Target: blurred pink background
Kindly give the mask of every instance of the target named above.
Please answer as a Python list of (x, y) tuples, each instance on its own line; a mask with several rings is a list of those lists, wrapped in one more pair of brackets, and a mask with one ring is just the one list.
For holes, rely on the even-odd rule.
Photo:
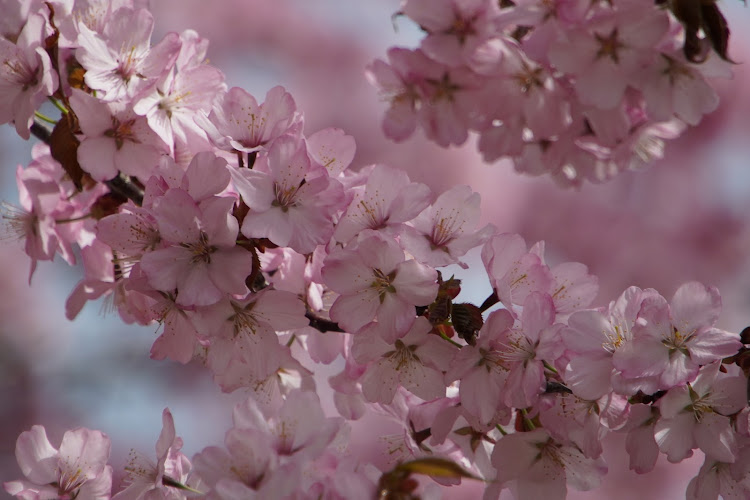
[[(628, 286), (655, 287), (668, 298), (683, 281), (697, 280), (720, 287), (725, 306), (721, 327), (736, 332), (750, 324), (750, 223), (750, 74), (745, 63), (735, 66), (735, 79), (716, 83), (722, 94), (721, 108), (668, 147), (666, 159), (642, 171), (623, 174), (606, 185), (587, 185), (579, 191), (561, 191), (550, 179), (521, 177), (508, 164), (483, 165), (472, 144), (445, 151), (418, 135), (400, 145), (384, 138), (379, 126), (385, 106), (363, 77), (363, 69), (373, 58), (383, 58), (389, 45), (417, 46), (420, 32), (405, 19), (397, 20), (395, 32), (389, 16), (398, 9), (399, 0), (226, 0), (209, 4), (199, 0), (152, 0), (152, 7), (157, 23), (156, 41), (168, 31), (192, 28), (211, 41), (209, 61), (226, 73), (228, 86), (242, 86), (262, 100), (267, 90), (278, 83), (286, 86), (305, 114), (306, 134), (330, 126), (342, 128), (355, 137), (358, 147), (354, 168), (381, 161), (406, 170), (413, 180), (428, 183), (437, 193), (455, 184), (467, 183), (482, 194), (484, 219), (504, 231), (520, 232), (529, 243), (544, 239), (550, 262), (581, 261), (599, 276), (601, 288), (597, 306), (609, 302)], [(0, 251), (0, 357), (0, 482), (21, 477), (13, 455), (16, 436), (36, 422), (45, 425), (54, 445), (66, 429), (79, 426), (101, 429), (113, 439), (112, 464), (119, 473), (131, 447), (151, 457), (160, 428), (162, 408), (169, 405), (189, 457), (207, 445), (220, 444), (231, 421), (229, 408), (244, 394), (221, 395), (206, 373), (199, 368), (149, 360), (147, 355), (157, 327), (127, 327), (115, 315), (102, 316), (96, 304), (90, 304), (73, 324), (64, 318), (64, 300), (81, 274), (60, 262), (40, 264), (31, 287), (27, 285), (29, 263), (18, 244), (4, 243)], [(605, 452), (611, 470), (600, 490), (584, 494), (573, 491), (568, 498), (664, 500), (684, 498), (685, 486), (703, 462), (700, 455), (678, 466), (662, 463), (652, 474), (641, 476), (628, 472), (621, 438), (614, 436)], [(15, 136), (12, 127), (0, 127), (2, 199), (16, 203), (14, 166), (28, 163), (30, 146)], [(734, 0), (720, 4), (732, 27), (730, 54), (737, 61), (750, 60), (750, 11)], [(481, 302), (490, 290), (479, 274), (466, 276), (462, 299)], [(478, 496), (482, 486), (475, 483), (446, 493), (446, 499)]]

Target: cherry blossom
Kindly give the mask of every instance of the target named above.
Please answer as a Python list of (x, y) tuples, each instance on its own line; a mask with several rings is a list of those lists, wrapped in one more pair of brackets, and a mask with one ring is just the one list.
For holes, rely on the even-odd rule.
[(5, 237), (24, 241), (26, 254), (32, 259), (29, 277), (30, 282), (36, 268), (38, 260), (52, 260), (58, 251), (69, 264), (76, 263), (71, 241), (66, 237), (57, 221), (75, 218), (75, 210), (72, 204), (65, 202), (66, 190), (61, 184), (64, 173), (59, 164), (49, 154), (48, 147), (36, 147), (33, 152), (34, 160), (24, 169), (19, 165), (16, 171), (16, 178), (21, 206), (17, 207), (9, 204), (2, 204), (2, 218), (7, 232)]
[(346, 243), (355, 236), (365, 229), (380, 230), (388, 231), (393, 234), (399, 234), (403, 227), (405, 222), (410, 221), (426, 208), (430, 201), (431, 193), (428, 187), (424, 184), (411, 182), (405, 172), (383, 165), (376, 165), (370, 173), (364, 191), (357, 191), (347, 210), (336, 226), (334, 237), (339, 241)]
[(429, 56), (437, 61), (450, 65), (457, 65), (467, 59), (471, 59), (472, 54), (482, 42), (493, 34), (493, 22), (500, 11), (496, 4), (479, 0), (468, 1), (444, 0), (433, 2), (426, 0), (407, 0), (402, 8), (403, 13), (415, 21), (427, 33), (427, 37), (421, 42), (421, 47)]
[(170, 244), (142, 256), (141, 265), (152, 287), (165, 292), (177, 291), (176, 302), (181, 305), (208, 305), (218, 302), (225, 293), (243, 295), (248, 291), (244, 281), (252, 266), (252, 255), (244, 249), (235, 245), (239, 223), (229, 214), (235, 201), (231, 198), (209, 198), (198, 205), (189, 194), (180, 189), (171, 189), (154, 205), (154, 213), (164, 242)]
[(378, 336), (366, 331), (354, 338), (353, 355), (359, 363), (372, 362), (362, 376), (362, 391), (368, 401), (388, 404), (392, 401), (397, 387), (401, 386), (424, 400), (431, 400), (445, 395), (445, 388), (441, 368), (446, 365), (452, 355), (452, 348), (438, 337), (430, 334), (431, 326), (426, 319), (420, 317), (415, 320), (410, 330), (393, 344), (387, 343)]
[(86, 70), (85, 81), (90, 88), (103, 92), (107, 101), (131, 99), (138, 93), (154, 83), (175, 61), (180, 47), (179, 35), (172, 33), (168, 34), (159, 44), (152, 48), (150, 41), (154, 23), (153, 17), (147, 9), (134, 9), (123, 7), (115, 14), (103, 33), (96, 33), (79, 23), (78, 47), (76, 51), (76, 58)]
[(393, 240), (373, 232), (363, 233), (355, 248), (347, 248), (331, 253), (321, 271), (322, 277), (330, 288), (340, 294), (330, 309), (330, 317), (347, 331), (354, 333), (376, 318), (390, 335), (402, 336), (413, 323), (415, 317), (414, 306), (426, 306), (434, 299), (437, 292), (437, 272), (412, 259), (406, 260), (403, 252)]
[(711, 113), (719, 104), (718, 96), (708, 83), (699, 67), (685, 60), (684, 55), (676, 51), (672, 53), (662, 53), (658, 63), (650, 67), (641, 74), (641, 80), (637, 85), (642, 91), (647, 104), (647, 109), (650, 115), (656, 120), (668, 120), (673, 114), (691, 125), (697, 125), (704, 114)]
[(0, 124), (13, 122), (17, 132), (23, 139), (29, 139), (34, 113), (41, 103), (57, 89), (57, 76), (52, 69), (49, 57), (42, 47), (43, 40), (46, 34), (46, 21), (41, 15), (35, 14), (29, 17), (15, 44), (0, 36)]
[(509, 366), (504, 355), (504, 338), (500, 335), (514, 326), (514, 319), (506, 309), (492, 312), (485, 322), (475, 346), (466, 346), (457, 351), (446, 374), (446, 381), (460, 380), (459, 396), (462, 406), (470, 413), (474, 415), (483, 423), (491, 422), (502, 407), (505, 383), (509, 370)]
[(412, 220), (409, 227), (414, 230), (407, 229), (401, 237), (402, 245), (420, 262), (435, 267), (445, 266), (456, 262), (464, 268), (469, 267), (457, 260), (469, 250), (481, 244), (497, 231), (494, 226), (488, 225), (479, 230), (475, 230), (480, 214), (480, 197), (466, 185), (454, 187), (440, 195), (436, 201)]
[(292, 96), (281, 87), (277, 86), (268, 91), (264, 103), (259, 105), (254, 97), (239, 87), (234, 87), (224, 94), (221, 103), (212, 109), (206, 120), (196, 119), (208, 135), (215, 146), (228, 151), (252, 152), (269, 146), (273, 140), (285, 134), (296, 121), (296, 106)]
[(622, 347), (633, 340), (632, 330), (635, 325), (642, 304), (645, 298), (659, 295), (654, 289), (642, 290), (636, 287), (630, 287), (615, 301), (611, 302), (606, 310), (590, 310), (574, 312), (568, 319), (568, 326), (562, 334), (563, 341), (568, 349), (567, 355), (570, 359), (565, 375), (566, 384), (577, 395), (585, 399), (598, 399), (613, 389), (622, 394), (631, 395), (637, 392), (636, 385), (649, 393), (657, 391), (657, 380), (655, 376), (648, 377), (626, 378), (615, 368), (614, 359)]
[(495, 446), (492, 456), (492, 462), (498, 472), (496, 481), (506, 488), (510, 488), (516, 498), (523, 500), (540, 498), (565, 499), (568, 484), (578, 490), (586, 491), (597, 487), (607, 470), (603, 460), (586, 458), (577, 447), (557, 442), (543, 428), (528, 432), (518, 433), (505, 436)]
[(653, 57), (652, 48), (667, 32), (669, 21), (665, 12), (656, 9), (646, 2), (632, 2), (631, 8), (607, 13), (579, 30), (572, 30), (567, 35), (565, 40), (552, 46), (549, 57), (552, 63), (561, 70), (576, 75), (575, 86), (578, 97), (582, 103), (596, 106), (603, 109), (610, 109), (616, 106), (622, 98), (628, 84), (632, 82), (637, 71), (650, 64)]
[[(721, 300), (717, 288), (693, 281), (680, 286), (670, 302), (653, 289), (628, 288), (608, 306), (592, 309), (600, 284), (584, 263), (564, 261), (574, 247), (553, 248), (548, 265), (543, 240), (529, 247), (523, 236), (480, 225), (480, 195), (458, 181), (435, 198), (429, 188), (374, 157), (375, 143), (360, 144), (337, 125), (309, 134), (304, 126), (324, 121), (306, 118), (283, 86), (272, 86), (262, 103), (242, 87), (227, 88), (223, 72), (207, 63), (208, 39), (191, 30), (169, 32), (153, 46), (154, 17), (145, 0), (25, 0), (0, 0), (0, 122), (12, 124), (21, 138), (37, 137), (30, 164), (17, 170), (20, 207), (3, 206), (6, 232), (25, 242), (33, 274), (38, 260), (82, 261), (83, 275), (66, 302), (65, 312), (72, 320), (88, 301), (103, 297), (125, 322), (149, 325), (158, 332), (149, 356), (202, 367), (220, 390), (240, 396), (222, 446), (208, 446), (189, 460), (166, 408), (153, 460), (133, 452), (125, 468), (126, 482), (113, 492), (109, 437), (83, 427), (67, 431), (56, 449), (40, 424), (19, 435), (15, 453), (23, 479), (3, 483), (7, 493), (20, 498), (212, 499), (437, 498), (444, 488), (481, 477), (486, 500), (506, 490), (519, 499), (565, 498), (568, 487), (587, 491), (599, 485), (605, 472), (603, 438), (621, 432), (633, 471), (652, 471), (660, 453), (677, 463), (700, 449), (707, 461), (686, 489), (688, 499), (745, 498), (750, 490), (750, 413), (747, 409), (748, 336), (718, 329)], [(518, 172), (548, 176), (564, 187), (603, 182), (663, 155), (664, 145), (718, 107), (712, 77), (729, 75), (728, 30), (718, 4), (700, 5), (701, 16), (686, 16), (685, 5), (637, 0), (585, 1), (404, 0), (398, 14), (410, 18), (424, 33), (413, 49), (393, 47), (364, 71), (387, 103), (382, 129), (391, 140), (404, 141), (420, 127), (427, 138), (445, 149), (474, 139), (485, 162), (508, 158)], [(282, 46), (310, 24), (306, 17), (267, 37)], [(321, 63), (324, 51), (303, 37), (305, 62)], [(243, 29), (269, 35), (258, 8)], [(395, 426), (395, 433), (370, 425), (377, 414)], [(481, 248), (482, 266), (470, 270), (471, 250)], [(487, 284), (491, 289), (476, 301), (465, 296)], [(453, 277), (434, 268), (462, 266)], [(343, 99), (340, 118), (352, 115)], [(344, 59), (357, 50), (343, 46)]]
[(12, 495), (24, 498), (73, 498), (77, 497), (106, 500), (110, 495), (112, 476), (112, 468), (106, 464), (110, 451), (110, 440), (103, 432), (80, 428), (66, 432), (58, 450), (49, 443), (44, 426), (36, 425), (28, 431), (23, 432), (19, 437), (16, 444), (16, 457), (26, 479), (4, 483), (5, 490)]
[(384, 100), (388, 101), (390, 105), (383, 123), (383, 132), (390, 138), (396, 141), (402, 141), (409, 137), (416, 130), (417, 122), (417, 110), (423, 105), (417, 88), (422, 78), (410, 69), (414, 60), (423, 57), (419, 52), (413, 52), (406, 49), (393, 48), (388, 51), (389, 64), (379, 59), (375, 61), (367, 68), (367, 76), (371, 83), (378, 87)]
[(748, 477), (748, 455), (747, 448), (743, 448), (742, 455), (739, 460), (733, 463), (727, 463), (714, 460), (707, 457), (697, 476), (690, 481), (686, 493), (686, 500), (715, 500), (720, 496), (727, 500), (746, 498), (750, 492), (750, 477)]
[(661, 417), (655, 427), (655, 439), (661, 451), (665, 453), (671, 462), (677, 462), (692, 455), (692, 448), (699, 447), (710, 458), (723, 462), (730, 463), (735, 461), (738, 451), (738, 445), (728, 417), (746, 406), (746, 379), (738, 376), (717, 378), (720, 363), (715, 362), (702, 368), (696, 379), (689, 384), (671, 389), (658, 401)]
[(78, 119), (84, 136), (78, 149), (78, 160), (82, 167), (95, 179), (101, 181), (108, 180), (116, 176), (118, 172), (137, 177), (145, 182), (151, 176), (153, 168), (159, 164), (160, 156), (168, 152), (166, 145), (149, 127), (146, 120), (118, 103), (103, 103), (74, 88), (70, 101)]
[(514, 304), (521, 304), (530, 293), (537, 291), (546, 293), (550, 288), (553, 278), (542, 258), (543, 245), (535, 245), (529, 252), (523, 238), (517, 234), (504, 233), (493, 237), (482, 247), (482, 259), (496, 294), (505, 307), (512, 311)]
[(503, 358), (508, 369), (504, 390), (504, 400), (508, 406), (522, 408), (532, 406), (545, 387), (544, 362), (552, 363), (564, 352), (560, 333), (564, 325), (555, 322), (555, 314), (551, 296), (535, 292), (528, 296), (524, 302), (520, 328), (507, 329), (500, 334), (496, 342), (501, 346), (499, 356)]
[(736, 352), (741, 343), (735, 334), (714, 328), (721, 306), (718, 290), (695, 282), (682, 285), (677, 291), (669, 305), (661, 296), (645, 299), (638, 316), (642, 319), (633, 330), (633, 341), (623, 346), (615, 359), (615, 366), (626, 377), (659, 376), (659, 388), (666, 389), (688, 382), (695, 377), (701, 364), (707, 364)]
[(314, 169), (303, 142), (292, 136), (288, 135), (276, 140), (269, 150), (267, 160), (267, 170), (232, 169), (231, 173), (237, 190), (252, 212), (246, 215), (241, 228), (242, 234), (250, 238), (267, 238), (277, 245), (290, 247), (296, 251), (305, 254), (313, 252), (317, 245), (327, 243), (334, 230), (332, 218), (343, 199), (342, 187), (338, 182), (328, 177), (327, 172)]
[(165, 143), (172, 149), (176, 140), (186, 144), (190, 135), (205, 136), (205, 132), (196, 124), (194, 118), (197, 113), (210, 110), (222, 91), (226, 88), (223, 75), (219, 70), (192, 57), (196, 54), (201, 55), (205, 51), (195, 46), (201, 42), (190, 32), (185, 32), (177, 42), (180, 51), (174, 54), (175, 65), (160, 64), (170, 70), (164, 74), (160, 74), (159, 80), (148, 90), (140, 93), (133, 107), (136, 114), (146, 117), (150, 126)]
[(187, 457), (180, 452), (183, 443), (181, 438), (176, 437), (173, 417), (169, 409), (165, 409), (162, 416), (163, 427), (156, 445), (158, 463), (155, 464), (148, 459), (133, 452), (126, 468), (128, 486), (112, 497), (117, 500), (154, 498), (176, 500), (185, 498), (185, 494), (178, 488), (184, 488), (191, 465)]

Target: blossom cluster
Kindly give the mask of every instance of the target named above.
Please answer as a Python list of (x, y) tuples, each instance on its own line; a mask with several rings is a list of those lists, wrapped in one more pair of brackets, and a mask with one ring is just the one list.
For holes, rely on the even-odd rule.
[[(376, 60), (368, 68), (368, 77), (390, 104), (383, 122), (384, 134), (398, 142), (410, 137), (419, 125), (427, 137), (443, 147), (464, 144), (472, 130), (478, 137), (478, 148), (487, 163), (503, 157), (511, 158), (517, 171), (532, 175), (548, 174), (563, 186), (579, 186), (585, 181), (602, 182), (627, 169), (635, 169), (663, 154), (663, 140), (679, 136), (687, 124), (695, 125), (718, 105), (718, 97), (706, 78), (731, 75), (726, 54), (726, 32), (702, 25), (707, 37), (693, 39), (694, 20), (702, 18), (685, 3), (671, 3), (674, 14), (663, 3), (649, 0), (622, 0), (607, 2), (518, 0), (404, 0), (401, 12), (425, 32), (417, 49), (390, 48), (386, 61)], [(724, 18), (714, 5), (710, 18), (717, 23)], [(710, 51), (712, 42), (719, 52)]]
[[(542, 241), (531, 246), (519, 235), (480, 225), (480, 196), (461, 184), (439, 194), (391, 166), (376, 164), (353, 170), (355, 140), (337, 128), (304, 133), (304, 117), (285, 88), (273, 87), (261, 102), (240, 87), (228, 88), (222, 72), (205, 61), (208, 42), (190, 29), (152, 42), (153, 16), (139, 2), (29, 1), (0, 25), (0, 123), (12, 123), (21, 137), (39, 136), (31, 164), (16, 173), (22, 206), (4, 209), (3, 218), (24, 242), (33, 266), (58, 254), (71, 264), (79, 254), (85, 274), (68, 298), (66, 315), (73, 320), (87, 301), (107, 296), (125, 322), (162, 325), (150, 357), (205, 365), (222, 391), (244, 390), (251, 396), (236, 408), (223, 447), (209, 447), (188, 460), (168, 408), (156, 447), (157, 463), (134, 454), (126, 468), (128, 479), (113, 498), (415, 498), (418, 485), (409, 474), (426, 474), (445, 486), (470, 478), (487, 481), (486, 499), (508, 488), (519, 498), (564, 498), (568, 486), (584, 490), (596, 487), (606, 472), (601, 443), (608, 432), (625, 432), (633, 470), (648, 473), (660, 452), (676, 463), (701, 450), (707, 463), (688, 488), (690, 498), (715, 498), (720, 493), (750, 495), (750, 413), (746, 407), (745, 349), (739, 335), (716, 328), (721, 305), (718, 290), (695, 282), (686, 284), (668, 301), (653, 289), (630, 288), (606, 308), (590, 309), (598, 290), (597, 279), (580, 263), (547, 264)], [(479, 24), (454, 25), (464, 31), (457, 46), (454, 35), (426, 39), (420, 52), (392, 51), (429, 73), (442, 61), (434, 92), (458, 93), (458, 78), (509, 78), (511, 63), (532, 72), (543, 85), (522, 91), (535, 93), (534, 104), (517, 97), (484, 95), (482, 103), (511, 103), (487, 120), (518, 118), (519, 137), (550, 127), (544, 141), (570, 127), (573, 105), (559, 96), (579, 95), (587, 86), (608, 88), (576, 112), (584, 123), (619, 123), (610, 115), (634, 116), (650, 103), (630, 104), (627, 77), (620, 91), (580, 75), (621, 75), (618, 68), (580, 68), (573, 88), (531, 63), (514, 43), (488, 34), (474, 40)], [(109, 439), (102, 432), (79, 428), (67, 432), (56, 449), (39, 425), (20, 435), (15, 451), (25, 479), (4, 483), (5, 490), (20, 498), (108, 498), (113, 495)], [(348, 450), (349, 424), (376, 410), (387, 414), (404, 428), (389, 450), (395, 468), (384, 471)], [(440, 271), (447, 266), (468, 267), (463, 259), (474, 248), (481, 248), (483, 271), (494, 292), (480, 305), (459, 301), (461, 281)], [(441, 144), (457, 143), (464, 133), (457, 94), (435, 108), (420, 105), (418, 118), (432, 124)], [(342, 371), (328, 380), (339, 417), (324, 415), (312, 370), (336, 360)], [(594, 16), (615, 35), (627, 32), (637, 18), (620, 6)], [(645, 17), (651, 45), (662, 38), (669, 24), (666, 12), (651, 9)], [(404, 109), (402, 92), (389, 113), (392, 125), (414, 123), (414, 100)], [(505, 12), (478, 1), (476, 18), (490, 25), (522, 8)], [(49, 131), (37, 109), (48, 99), (63, 113)], [(581, 53), (566, 46), (552, 47), (550, 32), (543, 53)], [(427, 6), (409, 1), (403, 12), (419, 18)], [(382, 81), (391, 69), (377, 62), (370, 71)], [(582, 46), (591, 20), (576, 24)], [(422, 22), (444, 23), (440, 8)], [(426, 498), (437, 494), (427, 484), (420, 493)], [(668, 110), (689, 122), (682, 108)], [(645, 122), (628, 122), (627, 133)], [(469, 59), (479, 66), (462, 69)]]

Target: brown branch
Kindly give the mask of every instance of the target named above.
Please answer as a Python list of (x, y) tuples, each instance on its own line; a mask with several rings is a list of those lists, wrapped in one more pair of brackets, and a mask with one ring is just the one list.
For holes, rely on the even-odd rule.
[(485, 300), (479, 308), (481, 312), (484, 312), (491, 307), (499, 302), (499, 298), (497, 294), (496, 290), (493, 289), (493, 293)]
[(323, 319), (316, 316), (311, 312), (307, 311), (305, 315), (310, 322), (310, 326), (318, 330), (322, 333), (330, 332), (347, 333), (341, 329), (337, 323), (332, 321)]

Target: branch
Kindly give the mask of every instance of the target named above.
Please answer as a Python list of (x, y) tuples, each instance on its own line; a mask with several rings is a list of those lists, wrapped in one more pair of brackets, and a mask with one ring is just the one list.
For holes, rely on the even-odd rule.
[(489, 296), (485, 300), (479, 308), (481, 312), (484, 312), (491, 307), (499, 302), (499, 298), (497, 294), (497, 291), (493, 289), (493, 293)]
[(347, 333), (339, 327), (337, 323), (332, 321), (323, 319), (316, 316), (308, 310), (305, 314), (306, 318), (310, 321), (310, 326), (320, 331), (321, 333), (332, 332)]

